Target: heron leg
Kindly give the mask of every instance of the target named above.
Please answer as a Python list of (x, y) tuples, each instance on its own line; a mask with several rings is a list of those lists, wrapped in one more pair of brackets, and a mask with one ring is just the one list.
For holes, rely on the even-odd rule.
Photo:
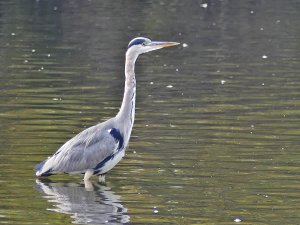
[(99, 182), (104, 184), (105, 182), (105, 174), (101, 175), (99, 175)]
[(82, 180), (87, 181), (88, 181), (93, 174), (93, 171), (92, 170), (88, 170), (85, 172), (84, 179)]
[(84, 180), (84, 185), (86, 190), (89, 191), (93, 191), (94, 189), (93, 185), (90, 180)]

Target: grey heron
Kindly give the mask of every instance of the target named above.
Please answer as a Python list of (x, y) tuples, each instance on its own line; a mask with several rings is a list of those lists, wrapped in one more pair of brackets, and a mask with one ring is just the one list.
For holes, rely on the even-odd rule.
[(65, 143), (50, 157), (35, 166), (36, 174), (37, 177), (48, 176), (59, 173), (76, 174), (84, 174), (84, 181), (88, 181), (91, 176), (95, 175), (99, 176), (99, 182), (105, 182), (105, 174), (115, 166), (123, 157), (130, 138), (135, 116), (136, 87), (135, 70), (135, 63), (139, 55), (148, 52), (166, 47), (178, 45), (180, 43), (174, 42), (151, 41), (150, 39), (142, 37), (137, 37), (130, 41), (126, 52), (125, 69), (125, 85), (122, 103), (119, 111), (115, 117), (84, 130)]

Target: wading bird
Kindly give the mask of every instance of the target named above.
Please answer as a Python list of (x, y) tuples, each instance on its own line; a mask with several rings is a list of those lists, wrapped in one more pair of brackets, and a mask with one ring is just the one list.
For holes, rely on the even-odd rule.
[(41, 177), (60, 173), (75, 174), (84, 174), (84, 181), (88, 181), (92, 175), (98, 175), (100, 182), (105, 182), (105, 174), (115, 166), (122, 158), (125, 154), (125, 150), (128, 144), (133, 126), (135, 115), (136, 87), (135, 70), (135, 63), (139, 55), (148, 52), (166, 47), (174, 46), (180, 44), (175, 42), (165, 42), (151, 41), (150, 39), (142, 37), (138, 37), (129, 42), (126, 54), (125, 69), (125, 85), (123, 99), (120, 109), (116, 116), (106, 121), (86, 129), (81, 132), (61, 146), (52, 156), (35, 166), (36, 176)]

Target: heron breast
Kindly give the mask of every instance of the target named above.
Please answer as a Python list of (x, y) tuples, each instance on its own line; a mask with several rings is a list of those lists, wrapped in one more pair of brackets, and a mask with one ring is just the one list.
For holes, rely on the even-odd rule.
[(110, 156), (109, 156), (99, 163), (94, 169), (94, 174), (102, 174), (106, 173), (110, 170), (122, 159), (125, 154), (125, 151), (118, 151), (118, 152)]

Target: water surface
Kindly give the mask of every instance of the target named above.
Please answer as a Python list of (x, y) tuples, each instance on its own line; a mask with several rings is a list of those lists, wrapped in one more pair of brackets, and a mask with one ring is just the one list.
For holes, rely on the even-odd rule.
[[(17, 224), (259, 224), (298, 224), (300, 220), (299, 117), (300, 110), (299, 17), (300, 6), (298, 1), (206, 1), (39, 1), (0, 1), (0, 62), (0, 144), (0, 223)], [(108, 174), (106, 187), (93, 180), (93, 189), (86, 190), (79, 176), (54, 176), (47, 180), (36, 180), (33, 169), (34, 165), (55, 151), (60, 145), (85, 128), (109, 118), (117, 113), (123, 93), (124, 73), (124, 57), (127, 44), (133, 37), (142, 35), (153, 39), (182, 42), (180, 46), (166, 49), (141, 56), (137, 64), (137, 101), (136, 120), (126, 157)]]

